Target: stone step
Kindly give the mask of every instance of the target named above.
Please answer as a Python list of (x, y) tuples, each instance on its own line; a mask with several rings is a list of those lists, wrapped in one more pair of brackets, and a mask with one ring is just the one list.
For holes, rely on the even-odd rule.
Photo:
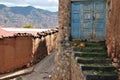
[(93, 46), (92, 47), (96, 46), (97, 47), (101, 46), (105, 46), (105, 42), (94, 42), (86, 41), (88, 42), (84, 41), (76, 41), (72, 43), (74, 44), (78, 44), (78, 45), (82, 43), (83, 44), (85, 44), (85, 46), (91, 46), (89, 47)]
[(92, 56), (94, 57), (88, 56), (80, 56), (82, 57), (76, 56), (76, 59), (89, 60), (106, 60), (110, 59), (106, 56)]
[(75, 53), (75, 57), (80, 57), (85, 56), (88, 57), (86, 56), (93, 57), (103, 57), (107, 56), (107, 53), (102, 53), (90, 52), (73, 52)]
[(90, 70), (92, 71), (83, 71), (84, 75), (86, 76), (86, 80), (118, 80), (118, 76), (117, 72), (108, 72), (96, 71)]
[(103, 49), (105, 48), (96, 48), (84, 47), (85, 48), (74, 47), (73, 49), (74, 51), (87, 52), (104, 52), (107, 51)]
[(71, 41), (74, 43), (80, 43), (93, 44), (105, 44), (105, 41), (96, 41), (98, 42), (94, 41), (84, 41), (76, 40)]
[(113, 66), (108, 64), (109, 65), (97, 65), (99, 64), (95, 65), (97, 64), (91, 65), (90, 64), (88, 65), (80, 64), (81, 67), (83, 71), (88, 70), (95, 70), (108, 71), (115, 71), (117, 69)]
[(104, 62), (105, 63), (111, 63), (111, 60), (109, 59), (86, 59), (78, 57), (76, 57), (77, 62), (81, 64), (90, 64), (99, 63), (100, 64)]
[[(85, 55), (85, 56), (76, 56), (76, 58), (83, 59), (83, 60), (101, 60), (102, 59), (102, 60), (105, 59), (106, 60), (106, 59), (109, 59), (107, 56), (98, 56), (97, 57), (93, 55), (93, 56), (92, 55), (89, 56), (89, 55)], [(91, 56), (92, 56), (92, 57)]]
[(86, 46), (98, 46), (96, 47), (100, 46), (104, 46), (106, 44), (103, 42), (98, 42), (100, 43), (92, 42), (86, 42), (86, 44), (85, 42)]
[[(79, 63), (84, 75), (85, 75), (86, 79), (87, 80), (118, 80), (118, 75), (116, 69), (112, 64), (112, 60), (107, 57), (107, 50), (105, 44), (105, 42), (84, 42), (82, 43), (86, 45), (82, 47), (80, 46), (75, 46), (74, 45), (73, 50), (75, 54), (75, 57), (78, 63)], [(78, 44), (82, 42), (77, 42)]]

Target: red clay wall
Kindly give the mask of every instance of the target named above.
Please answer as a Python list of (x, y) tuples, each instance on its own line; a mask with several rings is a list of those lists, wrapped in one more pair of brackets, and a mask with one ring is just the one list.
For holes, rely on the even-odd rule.
[(14, 37), (14, 36), (11, 38), (4, 38), (0, 39), (0, 73), (3, 73), (13, 71), (17, 69), (19, 69), (23, 67), (24, 66), (30, 67), (28, 65), (29, 63), (33, 63), (33, 64), (38, 62), (48, 55), (48, 53), (49, 53), (54, 49), (56, 44), (57, 44), (56, 41), (56, 37), (57, 33), (53, 33), (55, 34), (47, 35), (42, 37), (26, 36), (18, 36)]
[(120, 63), (120, 0), (111, 0), (111, 4), (108, 5), (108, 14), (107, 19), (108, 17), (107, 24), (107, 44), (108, 52), (109, 56), (114, 60), (112, 61), (119, 63), (120, 65), (119, 61)]
[(12, 38), (4, 38), (1, 40), (0, 41), (0, 60), (1, 58), (0, 63), (0, 73), (2, 73), (12, 71), (23, 66), (24, 65), (25, 65), (30, 62), (30, 61), (32, 58), (30, 54), (32, 54), (32, 49), (31, 51), (32, 45), (31, 37), (18, 37), (14, 38), (14, 37)]
[(4, 66), (3, 67), (4, 61), (4, 41), (5, 40), (1, 39), (0, 40), (0, 72), (3, 72), (1, 70), (3, 70)]
[(33, 44), (32, 43), (32, 38), (34, 37), (27, 37), (29, 36), (24, 37), (20, 36), (22, 37), (17, 37), (16, 40), (16, 45), (15, 50), (16, 48), (15, 52), (16, 50), (15, 54), (16, 52), (15, 56), (17, 60), (15, 60), (16, 63), (20, 63), (18, 65), (16, 64), (17, 67), (20, 67), (21, 64), (21, 66), (25, 65), (31, 61), (32, 57), (31, 55), (33, 54), (32, 51)]

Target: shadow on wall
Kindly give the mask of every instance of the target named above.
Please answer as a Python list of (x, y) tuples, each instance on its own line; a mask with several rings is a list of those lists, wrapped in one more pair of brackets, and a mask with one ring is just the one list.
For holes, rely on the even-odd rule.
[(33, 63), (34, 64), (38, 63), (38, 62), (48, 55), (46, 43), (46, 40), (45, 39), (41, 39), (38, 44), (38, 46), (36, 50), (35, 51), (34, 55), (32, 56), (34, 56)]

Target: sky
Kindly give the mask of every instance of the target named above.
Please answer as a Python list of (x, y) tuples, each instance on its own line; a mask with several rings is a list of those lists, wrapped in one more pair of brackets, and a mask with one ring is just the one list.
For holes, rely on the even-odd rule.
[(4, 4), (8, 6), (8, 7), (19, 6), (33, 6), (34, 7), (43, 9), (48, 10), (54, 12), (58, 11), (58, 0), (0, 0), (0, 4)]

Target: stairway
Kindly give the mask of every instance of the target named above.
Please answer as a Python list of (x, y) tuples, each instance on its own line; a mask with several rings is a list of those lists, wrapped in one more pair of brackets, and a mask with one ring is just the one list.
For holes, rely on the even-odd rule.
[(81, 41), (83, 42), (79, 41), (73, 41), (73, 50), (75, 54), (75, 57), (81, 68), (86, 79), (87, 80), (118, 80), (118, 78), (117, 69), (112, 65), (112, 61), (107, 57), (107, 48), (106, 50), (105, 42), (93, 42)]

